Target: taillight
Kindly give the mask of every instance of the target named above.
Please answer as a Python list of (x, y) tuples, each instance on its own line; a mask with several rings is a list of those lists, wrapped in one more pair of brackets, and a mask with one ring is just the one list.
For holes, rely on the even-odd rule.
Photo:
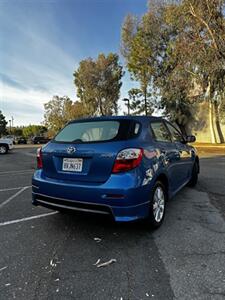
[(139, 166), (141, 162), (143, 155), (143, 149), (133, 148), (130, 148), (120, 151), (118, 154), (115, 161), (112, 172), (115, 173), (123, 172), (131, 170)]
[(37, 167), (38, 169), (42, 169), (43, 167), (42, 153), (42, 149), (40, 148), (38, 148), (37, 151)]

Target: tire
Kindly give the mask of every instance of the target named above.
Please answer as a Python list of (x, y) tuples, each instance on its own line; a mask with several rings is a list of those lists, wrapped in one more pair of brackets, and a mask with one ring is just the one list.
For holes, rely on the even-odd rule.
[(198, 176), (199, 170), (198, 172), (199, 168), (198, 164), (195, 160), (195, 162), (193, 166), (191, 178), (188, 184), (189, 187), (193, 187), (196, 186), (196, 185), (198, 181)]
[(8, 147), (5, 145), (0, 145), (0, 155), (3, 155), (8, 153)]
[(146, 221), (148, 225), (150, 225), (153, 229), (157, 229), (158, 228), (162, 225), (165, 215), (166, 204), (167, 198), (167, 191), (164, 185), (159, 181), (157, 181), (154, 186), (153, 189), (150, 201), (149, 215)]

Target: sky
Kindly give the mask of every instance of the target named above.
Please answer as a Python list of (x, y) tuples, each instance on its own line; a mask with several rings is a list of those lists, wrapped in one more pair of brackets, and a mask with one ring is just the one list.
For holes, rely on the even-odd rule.
[[(8, 121), (13, 116), (15, 126), (34, 124), (40, 124), (43, 120), (44, 109), (43, 104), (49, 101), (53, 95), (68, 95), (73, 100), (77, 99), (75, 87), (73, 81), (73, 72), (78, 66), (80, 61), (88, 57), (96, 58), (99, 53), (120, 52), (120, 40), (121, 26), (126, 15), (130, 13), (140, 16), (147, 11), (147, 0), (9, 0), (0, 0), (0, 108)], [(130, 81), (129, 72), (125, 73), (121, 93), (121, 99), (127, 96), (127, 91), (136, 84)], [(121, 55), (119, 60), (124, 63)]]

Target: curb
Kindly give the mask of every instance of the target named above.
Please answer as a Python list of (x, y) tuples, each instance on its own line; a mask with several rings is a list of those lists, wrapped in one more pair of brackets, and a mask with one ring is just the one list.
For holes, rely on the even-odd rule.
[(214, 149), (212, 148), (221, 149), (225, 149), (225, 145), (223, 144), (218, 144), (212, 145), (214, 144), (204, 145), (197, 145), (193, 144), (192, 146), (194, 146), (196, 148), (210, 148)]

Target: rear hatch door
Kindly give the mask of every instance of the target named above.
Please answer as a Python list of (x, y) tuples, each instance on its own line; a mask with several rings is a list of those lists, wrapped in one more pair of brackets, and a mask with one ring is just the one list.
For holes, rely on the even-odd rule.
[(131, 135), (131, 133), (133, 126), (131, 121), (125, 120), (113, 121), (77, 122), (68, 124), (55, 138), (55, 139), (44, 147), (43, 152), (43, 168), (45, 176), (65, 181), (87, 182), (100, 183), (105, 182), (110, 176), (117, 153), (122, 149), (127, 148), (127, 141)]

